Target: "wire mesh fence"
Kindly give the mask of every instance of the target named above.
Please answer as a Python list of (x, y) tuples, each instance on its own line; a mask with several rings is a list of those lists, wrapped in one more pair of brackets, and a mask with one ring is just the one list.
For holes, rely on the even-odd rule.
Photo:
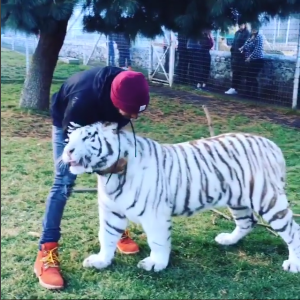
[[(261, 27), (257, 35), (254, 28), (247, 27), (242, 29), (237, 26), (230, 29), (228, 34), (224, 35), (216, 31), (211, 32), (206, 31), (197, 39), (188, 39), (182, 35), (164, 30), (164, 34), (151, 40), (139, 35), (134, 42), (123, 34), (112, 34), (108, 36), (98, 34), (82, 33), (80, 16), (77, 16), (70, 20), (68, 31), (64, 44), (60, 52), (60, 59), (72, 63), (80, 63), (91, 66), (117, 66), (142, 72), (152, 81), (172, 86), (176, 85), (185, 88), (199, 91), (220, 93), (226, 102), (226, 97), (244, 98), (261, 103), (270, 103), (299, 109), (299, 87), (300, 59), (299, 49), (300, 19), (292, 16), (283, 21), (275, 18), (269, 23)], [(26, 56), (26, 69), (29, 70), (30, 57), (34, 52), (38, 42), (38, 36), (25, 36), (4, 32), (1, 39), (1, 47), (22, 53)]]

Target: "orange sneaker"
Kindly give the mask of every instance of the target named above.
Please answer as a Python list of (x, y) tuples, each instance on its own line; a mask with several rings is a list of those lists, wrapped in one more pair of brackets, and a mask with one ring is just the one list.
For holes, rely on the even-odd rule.
[(40, 285), (47, 289), (62, 289), (64, 286), (64, 281), (60, 272), (58, 254), (58, 243), (54, 242), (49, 242), (51, 243), (46, 243), (42, 245), (42, 250), (39, 251), (34, 265), (34, 272), (39, 279)]
[(130, 238), (129, 234), (130, 233), (126, 230), (123, 234), (117, 245), (118, 250), (122, 253), (125, 254), (134, 254), (138, 252), (139, 252), (139, 246)]

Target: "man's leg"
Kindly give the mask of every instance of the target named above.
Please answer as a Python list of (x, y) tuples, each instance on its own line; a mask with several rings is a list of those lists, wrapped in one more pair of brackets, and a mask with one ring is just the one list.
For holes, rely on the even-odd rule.
[(238, 75), (237, 82), (237, 90), (243, 94), (244, 92), (244, 85), (245, 69), (245, 61), (242, 59), (240, 59), (238, 65), (238, 72), (237, 77)]
[(202, 87), (205, 88), (207, 83), (209, 79), (211, 66), (211, 56), (209, 52), (204, 55), (203, 56), (202, 76)]
[(238, 88), (238, 80), (239, 82), (238, 75), (238, 66), (237, 59), (232, 56), (231, 70), (232, 72), (232, 81), (231, 88), (235, 89), (236, 91)]
[(125, 62), (126, 64), (126, 56), (125, 58), (126, 53), (124, 53), (124, 49), (120, 48), (122, 49), (119, 49), (119, 67), (122, 68), (126, 67)]
[(39, 246), (39, 250), (34, 267), (34, 271), (39, 279), (40, 284), (44, 287), (50, 289), (58, 289), (63, 288), (64, 282), (60, 273), (58, 255), (58, 242), (60, 238), (60, 226), (64, 208), (67, 200), (70, 195), (75, 182), (76, 176), (69, 172), (69, 167), (61, 163), (57, 163), (63, 152), (64, 146), (64, 136), (62, 128), (60, 128), (53, 126), (52, 131), (52, 140), (55, 175), (54, 182), (47, 199), (45, 212), (43, 222), (43, 230)]
[(131, 55), (131, 50), (132, 49), (128, 48), (126, 50), (127, 64), (127, 66), (128, 70), (132, 70), (132, 66)]
[(263, 66), (263, 60), (261, 59), (256, 59), (251, 61), (250, 60), (249, 67), (248, 78), (247, 80), (249, 81), (252, 91), (250, 95), (254, 98), (257, 98), (258, 94), (258, 76)]

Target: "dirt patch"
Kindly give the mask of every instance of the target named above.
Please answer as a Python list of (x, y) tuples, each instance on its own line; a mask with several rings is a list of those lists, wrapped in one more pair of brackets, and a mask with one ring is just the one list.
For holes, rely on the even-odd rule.
[(179, 100), (183, 103), (188, 103), (200, 105), (206, 105), (213, 114), (215, 113), (221, 117), (226, 117), (238, 114), (256, 120), (262, 120), (272, 122), (281, 125), (288, 126), (294, 128), (300, 128), (300, 116), (296, 114), (291, 114), (289, 111), (279, 110), (273, 107), (267, 107), (254, 104), (244, 103), (237, 101), (227, 101), (223, 99), (217, 99), (216, 96), (199, 94), (191, 92), (171, 89), (167, 87), (156, 85), (151, 85), (150, 92), (157, 94), (158, 96), (162, 96), (166, 98), (165, 101), (177, 101)]
[(39, 139), (51, 139), (51, 118), (47, 116), (32, 114), (24, 112), (10, 111), (6, 111), (1, 113), (1, 137), (31, 137)]
[[(300, 115), (292, 114), (287, 110), (279, 110), (272, 107), (265, 107), (247, 103), (243, 103), (236, 101), (229, 101), (217, 99), (212, 95), (202, 95), (180, 90), (175, 90), (162, 86), (151, 86), (150, 91), (163, 99), (152, 97), (150, 108), (142, 115), (148, 118), (153, 122), (161, 123), (163, 119), (164, 122), (175, 126), (184, 124), (188, 120), (194, 120), (197, 118), (197, 124), (207, 125), (207, 121), (205, 117), (197, 117), (197, 114), (191, 106), (191, 110), (182, 104), (207, 105), (215, 123), (226, 118), (239, 114), (249, 118), (252, 122), (261, 121), (266, 121), (295, 128), (300, 128)], [(39, 115), (20, 111), (9, 110), (1, 112), (1, 137), (30, 137), (40, 139), (51, 139), (51, 120), (50, 116)], [(200, 109), (201, 112), (204, 116), (204, 112)], [(164, 105), (161, 104), (164, 100)]]

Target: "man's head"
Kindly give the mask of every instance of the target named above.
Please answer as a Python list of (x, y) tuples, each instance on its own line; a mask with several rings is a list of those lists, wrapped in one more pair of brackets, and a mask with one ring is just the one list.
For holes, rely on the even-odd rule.
[(240, 30), (244, 30), (246, 26), (246, 24), (244, 23), (239, 23), (238, 25)]
[(251, 32), (253, 35), (258, 34), (259, 30), (259, 26), (260, 27), (258, 23), (254, 23), (252, 24), (251, 25)]
[(110, 94), (112, 102), (114, 105), (125, 118), (132, 119), (130, 118), (136, 119), (138, 116), (138, 114), (146, 109), (149, 103), (149, 86), (145, 77), (142, 73), (138, 72), (130, 71), (123, 71), (116, 76), (113, 81), (111, 87), (111, 92)]

